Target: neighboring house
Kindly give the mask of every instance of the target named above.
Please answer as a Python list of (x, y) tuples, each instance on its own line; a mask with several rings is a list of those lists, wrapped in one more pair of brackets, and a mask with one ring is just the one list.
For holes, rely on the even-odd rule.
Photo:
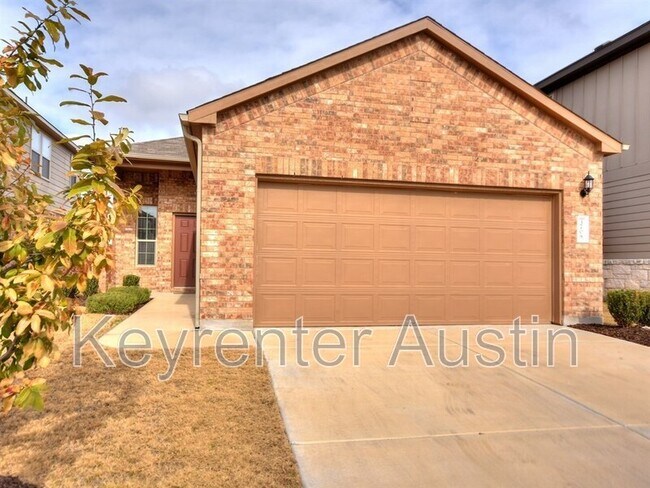
[(605, 289), (624, 288), (650, 288), (650, 35), (650, 21), (615, 40), (599, 46), (591, 53), (538, 83), (536, 86), (579, 115), (629, 145), (629, 149), (620, 154), (611, 155), (604, 160), (604, 267)]
[[(620, 153), (622, 144), (554, 101), (434, 21), (424, 18), (270, 79), (192, 109), (180, 116), (185, 138), (139, 144), (120, 173), (123, 185), (144, 184), (145, 207), (115, 241), (117, 280), (128, 271), (143, 275), (143, 285), (166, 291), (187, 290), (195, 283), (198, 314), (201, 325), (291, 325), (302, 315), (306, 325), (399, 325), (407, 313), (415, 313), (422, 324), (474, 324), (509, 323), (519, 315), (523, 322), (601, 322), (602, 312), (602, 156)], [(584, 198), (579, 194), (588, 172), (595, 178), (594, 190)], [(193, 235), (198, 236), (199, 260), (193, 253)]]
[(70, 142), (59, 144), (66, 136), (32, 108), (26, 102), (13, 92), (7, 91), (22, 109), (30, 113), (33, 124), (28, 150), (31, 158), (31, 170), (30, 174), (40, 192), (51, 195), (54, 200), (54, 211), (60, 210), (64, 205), (63, 192), (69, 188), (71, 183), (70, 174), (72, 157), (78, 149), (74, 143)]

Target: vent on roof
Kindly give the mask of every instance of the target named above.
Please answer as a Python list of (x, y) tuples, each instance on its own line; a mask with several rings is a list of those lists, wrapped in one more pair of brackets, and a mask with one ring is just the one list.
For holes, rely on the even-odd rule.
[(594, 48), (594, 53), (603, 49), (613, 42), (613, 41), (610, 40), (603, 43)]

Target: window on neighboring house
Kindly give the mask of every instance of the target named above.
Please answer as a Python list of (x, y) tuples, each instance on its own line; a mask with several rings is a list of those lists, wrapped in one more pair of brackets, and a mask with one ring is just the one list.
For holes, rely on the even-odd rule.
[(157, 228), (157, 206), (145, 206), (140, 207), (138, 218), (137, 227), (137, 265), (155, 265)]
[(46, 179), (50, 178), (51, 155), (52, 147), (52, 140), (36, 128), (32, 127), (31, 148), (31, 168), (34, 173)]
[[(75, 174), (71, 174), (69, 177), (69, 187), (71, 188), (76, 184), (78, 180), (76, 175)], [(70, 159), (70, 170), (72, 173), (73, 169), (71, 165), (72, 158), (73, 156), (71, 154)]]

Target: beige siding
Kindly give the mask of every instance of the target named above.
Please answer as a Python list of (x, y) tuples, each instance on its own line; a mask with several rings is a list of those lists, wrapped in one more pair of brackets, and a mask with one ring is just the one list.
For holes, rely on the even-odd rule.
[[(67, 190), (69, 186), (69, 175), (72, 152), (62, 145), (54, 143), (51, 150), (51, 154), (50, 175), (49, 179), (30, 173), (40, 192), (52, 195), (56, 206), (62, 206), (64, 202), (61, 192)], [(28, 143), (27, 149), (31, 155), (31, 148)]]
[(650, 258), (650, 44), (646, 44), (552, 93), (553, 98), (623, 142), (630, 145), (630, 149), (619, 155), (608, 156), (605, 160), (604, 187), (604, 258), (614, 259)]

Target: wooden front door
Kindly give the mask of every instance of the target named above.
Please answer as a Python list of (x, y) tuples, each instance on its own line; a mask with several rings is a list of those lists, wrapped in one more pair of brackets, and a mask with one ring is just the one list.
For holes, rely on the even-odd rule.
[(179, 288), (195, 288), (195, 251), (196, 217), (193, 215), (174, 215), (174, 228), (173, 271), (173, 286)]

